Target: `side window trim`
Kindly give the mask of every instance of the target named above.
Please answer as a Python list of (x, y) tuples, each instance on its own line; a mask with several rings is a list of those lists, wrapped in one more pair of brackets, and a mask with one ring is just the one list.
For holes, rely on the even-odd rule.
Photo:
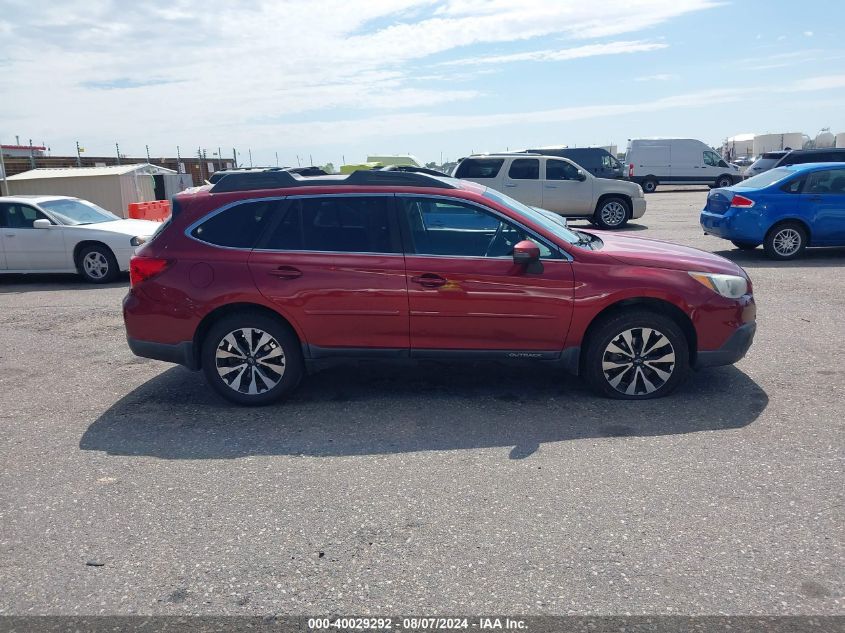
[[(566, 251), (544, 237), (540, 236), (533, 230), (495, 209), (468, 199), (442, 195), (419, 194), (413, 193), (396, 194), (396, 211), (401, 212), (401, 199), (406, 198), (418, 198), (442, 200), (475, 207), (496, 217), (500, 220), (518, 227), (526, 233), (529, 238), (542, 244), (551, 251), (552, 256), (544, 259), (548, 261), (573, 261), (572, 257)], [(411, 243), (408, 233), (409, 229), (404, 213), (399, 213), (403, 216), (401, 224), (403, 240), (404, 254), (416, 257), (437, 258), (451, 258), (487, 260), (496, 259), (512, 259), (511, 256), (488, 257), (469, 255), (440, 255), (418, 254), (410, 250)]]
[[(367, 193), (338, 193), (289, 195), (282, 198), (272, 198), (286, 201), (282, 213), (278, 213), (278, 218), (270, 225), (251, 251), (283, 253), (300, 253), (338, 255), (353, 255), (383, 257), (404, 257), (404, 246), (398, 222), (396, 205), (394, 201), (396, 194), (392, 192), (388, 193), (371, 192)], [(391, 241), (397, 252), (371, 252), (335, 251), (300, 249), (278, 249), (266, 248), (266, 244), (277, 227), (284, 219), (296, 200), (320, 198), (349, 198), (351, 197), (384, 197), (391, 198), (388, 210), (388, 219)], [(301, 232), (304, 227), (300, 226)]]

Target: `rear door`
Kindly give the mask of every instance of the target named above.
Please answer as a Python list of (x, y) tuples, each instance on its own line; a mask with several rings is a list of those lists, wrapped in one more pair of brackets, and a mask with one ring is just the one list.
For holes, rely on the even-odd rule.
[(584, 181), (580, 181), (577, 165), (563, 159), (545, 158), (543, 189), (542, 208), (564, 215), (572, 215), (576, 216), (587, 215), (593, 213), (593, 193), (594, 179), (588, 175)]
[(809, 219), (811, 230), (811, 244), (816, 245), (845, 245), (845, 168), (810, 172), (807, 178), (800, 201), (802, 214)]
[[(570, 261), (540, 239), (489, 209), (464, 201), (444, 197), (409, 195), (397, 197), (406, 238), (405, 242), (412, 355), (420, 356), (446, 351), (502, 353), (506, 357), (524, 351), (532, 357), (554, 357), (563, 347), (571, 318), (573, 302), (573, 275)], [(514, 263), (512, 253), (514, 244), (527, 237), (540, 245), (542, 266), (533, 271)]]
[(254, 281), (262, 294), (277, 305), (281, 313), (289, 315), (302, 329), (315, 356), (358, 354), (365, 350), (395, 351), (409, 349), (408, 305), (404, 258), (391, 194), (337, 194), (333, 195), (290, 197), (277, 221), (250, 256), (249, 265)]
[(542, 190), (540, 178), (540, 166), (541, 162), (539, 158), (516, 158), (511, 160), (503, 180), (503, 187), (501, 191), (511, 197), (529, 206), (540, 206), (542, 202)]
[[(50, 270), (67, 270), (69, 266), (64, 237), (63, 227), (55, 224), (41, 211), (33, 206), (17, 203), (0, 203), (0, 231), (2, 238), (7, 270), (45, 271)], [(32, 226), (36, 219), (48, 219), (53, 225), (51, 229), (37, 229)]]

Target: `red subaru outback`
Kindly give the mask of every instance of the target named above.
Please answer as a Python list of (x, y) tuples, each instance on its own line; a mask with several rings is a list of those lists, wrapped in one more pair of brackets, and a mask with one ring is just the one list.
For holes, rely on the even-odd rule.
[(734, 363), (745, 355), (755, 333), (755, 307), (746, 271), (722, 257), (673, 244), (615, 234), (569, 229), (557, 215), (521, 204), (496, 191), (469, 182), (417, 173), (360, 171), (347, 176), (305, 177), (270, 170), (229, 174), (214, 185), (187, 191), (174, 198), (172, 218), (131, 260), (131, 288), (123, 304), (129, 346), (135, 354), (203, 370), (211, 386), (230, 401), (250, 405), (269, 404), (293, 390), (310, 364), (334, 357), (524, 359), (555, 363), (583, 376), (599, 395), (640, 400), (669, 394), (692, 368)]

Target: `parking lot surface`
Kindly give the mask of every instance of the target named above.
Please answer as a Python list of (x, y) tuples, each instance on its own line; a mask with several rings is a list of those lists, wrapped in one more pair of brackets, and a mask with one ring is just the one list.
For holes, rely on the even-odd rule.
[(97, 288), (63, 276), (0, 278), (0, 614), (254, 614), (644, 614), (845, 614), (843, 557), (845, 424), (845, 248), (810, 251), (798, 262), (774, 263), (757, 251), (732, 251), (730, 243), (702, 235), (697, 220), (707, 189), (660, 191), (648, 197), (648, 212), (627, 229), (634, 236), (664, 239), (724, 254), (749, 270), (758, 304), (758, 335), (749, 355), (736, 366), (699, 371), (669, 398), (638, 403), (598, 399), (578, 380), (552, 368), (476, 364), (350, 365), (329, 368), (307, 379), (289, 402), (265, 408), (240, 409), (215, 397), (199, 373), (132, 356), (125, 342), (120, 306), (128, 281)]

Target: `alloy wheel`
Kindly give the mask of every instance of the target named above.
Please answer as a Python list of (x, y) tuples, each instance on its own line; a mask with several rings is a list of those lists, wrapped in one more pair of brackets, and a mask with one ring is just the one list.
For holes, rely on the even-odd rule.
[(600, 214), (601, 220), (608, 226), (617, 226), (623, 223), (627, 214), (627, 210), (623, 204), (617, 201), (610, 201), (602, 207)]
[(85, 273), (91, 278), (99, 280), (105, 278), (109, 272), (109, 264), (108, 260), (104, 254), (98, 251), (91, 251), (84, 257), (82, 262)]
[(278, 385), (285, 372), (286, 358), (282, 347), (274, 337), (265, 331), (257, 328), (240, 328), (230, 332), (219, 341), (215, 353), (215, 361), (217, 372), (224, 384), (234, 391), (247, 395), (255, 395), (267, 392)]
[(653, 393), (665, 385), (671, 377), (675, 367), (675, 351), (667, 336), (653, 328), (637, 327), (622, 331), (608, 343), (602, 357), (602, 369), (605, 379), (616, 391), (628, 395), (644, 395)]
[(796, 229), (792, 228), (783, 228), (774, 235), (772, 242), (772, 247), (777, 254), (782, 257), (789, 257), (793, 255), (800, 249), (802, 241), (802, 237)]

